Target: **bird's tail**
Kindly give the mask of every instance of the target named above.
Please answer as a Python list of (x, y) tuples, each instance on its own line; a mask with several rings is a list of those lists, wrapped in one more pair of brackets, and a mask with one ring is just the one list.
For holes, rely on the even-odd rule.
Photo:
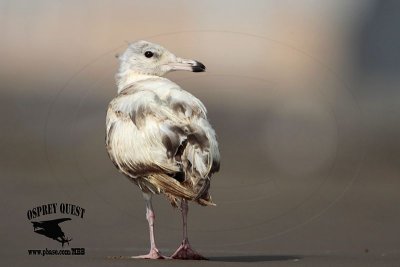
[(155, 173), (147, 176), (147, 180), (158, 189), (159, 192), (163, 192), (179, 197), (188, 199), (192, 199), (195, 198), (196, 194), (187, 188), (186, 188), (179, 183), (179, 182), (167, 175), (162, 173)]
[[(149, 182), (158, 189), (159, 193), (163, 192), (170, 198), (173, 196), (173, 198), (183, 198), (196, 201), (202, 205), (216, 205), (212, 201), (208, 201), (204, 199), (198, 199), (198, 193), (194, 192), (189, 186), (188, 188), (184, 186), (176, 180), (165, 174), (161, 173), (154, 173), (147, 176), (147, 181)], [(173, 202), (177, 203), (175, 199)], [(170, 200), (173, 205), (171, 198)]]

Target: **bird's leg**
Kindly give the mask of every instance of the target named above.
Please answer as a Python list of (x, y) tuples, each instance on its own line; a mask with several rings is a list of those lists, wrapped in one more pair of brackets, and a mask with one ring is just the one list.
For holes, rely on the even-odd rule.
[(164, 259), (167, 258), (163, 256), (159, 251), (155, 243), (154, 232), (154, 224), (155, 216), (154, 211), (152, 205), (152, 195), (147, 193), (143, 193), (144, 198), (146, 203), (146, 217), (149, 224), (150, 242), (150, 252), (147, 254), (133, 257), (133, 258), (148, 259)]
[(192, 249), (188, 239), (187, 228), (188, 203), (187, 199), (182, 199), (181, 202), (181, 208), (183, 223), (183, 240), (181, 245), (171, 257), (173, 259), (198, 260), (206, 260), (208, 259), (204, 257)]

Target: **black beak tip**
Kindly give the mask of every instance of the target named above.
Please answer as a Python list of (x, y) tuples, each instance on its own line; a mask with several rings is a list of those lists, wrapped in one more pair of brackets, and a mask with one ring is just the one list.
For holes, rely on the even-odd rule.
[(205, 72), (206, 68), (205, 65), (200, 62), (196, 61), (195, 60), (196, 64), (192, 66), (192, 71), (195, 72)]

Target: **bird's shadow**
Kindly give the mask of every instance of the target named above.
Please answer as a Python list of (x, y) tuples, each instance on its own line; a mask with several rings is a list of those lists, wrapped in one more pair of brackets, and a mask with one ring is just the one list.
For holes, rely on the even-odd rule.
[(259, 262), (280, 261), (297, 261), (301, 259), (302, 257), (294, 255), (242, 255), (238, 256), (222, 256), (208, 257), (208, 260), (212, 261), (229, 262)]
[[(262, 262), (285, 261), (298, 261), (303, 258), (301, 256), (293, 255), (237, 255), (235, 256), (209, 256), (208, 255), (207, 260), (213, 262), (213, 261), (218, 262), (249, 262), (247, 263), (254, 262)], [(130, 256), (108, 256), (105, 258), (115, 260), (143, 260), (147, 261), (144, 259), (134, 259)], [(179, 260), (167, 259), (166, 261), (181, 261)]]

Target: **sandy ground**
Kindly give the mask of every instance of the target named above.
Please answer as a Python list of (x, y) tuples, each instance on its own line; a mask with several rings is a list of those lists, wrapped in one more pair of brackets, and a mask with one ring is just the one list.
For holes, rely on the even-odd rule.
[(307, 266), (343, 266), (356, 267), (379, 266), (399, 266), (400, 257), (389, 257), (365, 255), (296, 255), (253, 255), (239, 256), (211, 256), (208, 261), (188, 261), (166, 260), (143, 260), (121, 259), (109, 259), (103, 256), (92, 256), (80, 258), (50, 257), (24, 257), (16, 259), (12, 258), (2, 259), (2, 265), (5, 266), (87, 266), (96, 266), (100, 267), (105, 266), (205, 266), (283, 266), (294, 266), (298, 267)]

